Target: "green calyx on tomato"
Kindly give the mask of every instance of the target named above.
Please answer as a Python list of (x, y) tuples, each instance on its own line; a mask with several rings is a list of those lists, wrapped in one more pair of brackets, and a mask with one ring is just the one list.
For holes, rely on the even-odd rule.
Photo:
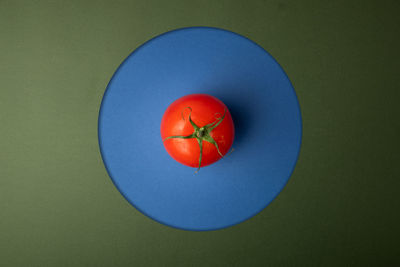
[[(192, 134), (185, 136), (170, 136), (164, 139), (163, 142), (169, 139), (173, 138), (177, 138), (186, 139), (195, 138), (198, 142), (200, 148), (199, 163), (198, 168), (196, 172), (200, 169), (201, 165), (203, 149), (203, 141), (209, 142), (210, 143), (215, 146), (220, 156), (223, 157), (222, 153), (220, 151), (217, 143), (210, 134), (212, 130), (214, 130), (223, 120), (225, 116), (226, 110), (225, 108), (222, 117), (218, 118), (213, 122), (204, 126), (200, 127), (193, 122), (191, 118), (192, 107), (185, 107), (190, 110), (189, 116), (188, 117), (190, 122), (194, 129), (194, 131)], [(183, 110), (182, 113), (182, 119), (184, 120), (183, 114)]]

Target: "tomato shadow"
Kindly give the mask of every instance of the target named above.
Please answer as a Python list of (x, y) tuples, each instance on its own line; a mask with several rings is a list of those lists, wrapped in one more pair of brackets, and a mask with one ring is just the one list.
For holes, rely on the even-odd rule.
[(252, 101), (247, 101), (240, 97), (236, 97), (228, 96), (224, 94), (220, 94), (213, 92), (212, 94), (223, 102), (228, 108), (231, 114), (234, 123), (235, 129), (235, 135), (234, 148), (240, 147), (245, 141), (248, 137), (249, 133), (255, 124), (252, 118), (252, 111), (251, 105)]

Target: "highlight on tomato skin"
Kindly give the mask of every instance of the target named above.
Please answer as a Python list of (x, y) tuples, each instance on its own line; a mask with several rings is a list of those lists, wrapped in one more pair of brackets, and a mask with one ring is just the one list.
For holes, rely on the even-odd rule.
[(174, 101), (166, 110), (162, 118), (160, 128), (162, 141), (166, 150), (171, 157), (182, 164), (199, 169), (216, 162), (225, 156), (230, 149), (233, 143), (235, 133), (233, 120), (227, 106), (220, 100), (213, 96), (206, 94), (191, 94), (182, 97)]

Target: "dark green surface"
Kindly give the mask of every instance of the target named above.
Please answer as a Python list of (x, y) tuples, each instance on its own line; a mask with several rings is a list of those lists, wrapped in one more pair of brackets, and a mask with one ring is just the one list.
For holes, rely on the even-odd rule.
[[(0, 266), (254, 266), (258, 265), (291, 266), (321, 266), (399, 264), (399, 119), (399, 40), (399, 1), (201, 1), (54, 1), (1, 1), (0, 11)], [(220, 27), (240, 33), (259, 43), (275, 57), (286, 71), (296, 90), (301, 105), (304, 125), (303, 142), (300, 159), (290, 182), (274, 202), (257, 216), (237, 226), (215, 232), (189, 232), (166, 227), (147, 218), (128, 204), (112, 184), (101, 161), (97, 140), (97, 119), (100, 102), (108, 81), (122, 60), (143, 42), (166, 31), (181, 27), (198, 25)]]

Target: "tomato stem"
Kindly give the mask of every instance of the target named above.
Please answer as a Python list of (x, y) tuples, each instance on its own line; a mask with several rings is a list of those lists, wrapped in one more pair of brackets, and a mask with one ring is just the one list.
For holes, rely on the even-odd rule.
[(203, 146), (203, 141), (209, 142), (215, 146), (219, 155), (222, 157), (224, 157), (220, 151), (217, 143), (212, 137), (210, 134), (212, 130), (213, 130), (222, 122), (224, 118), (226, 113), (226, 109), (224, 109), (224, 114), (213, 122), (202, 127), (200, 127), (193, 122), (191, 118), (192, 109), (191, 107), (187, 107), (182, 110), (181, 116), (182, 114), (182, 119), (185, 120), (183, 114), (183, 113), (185, 109), (189, 109), (190, 111), (188, 118), (189, 118), (189, 121), (194, 129), (193, 133), (187, 136), (180, 136), (178, 135), (174, 136), (170, 136), (164, 139), (163, 142), (169, 139), (175, 138), (186, 139), (196, 138), (200, 147), (199, 162), (198, 168), (195, 173), (197, 173), (200, 169), (202, 160)]

